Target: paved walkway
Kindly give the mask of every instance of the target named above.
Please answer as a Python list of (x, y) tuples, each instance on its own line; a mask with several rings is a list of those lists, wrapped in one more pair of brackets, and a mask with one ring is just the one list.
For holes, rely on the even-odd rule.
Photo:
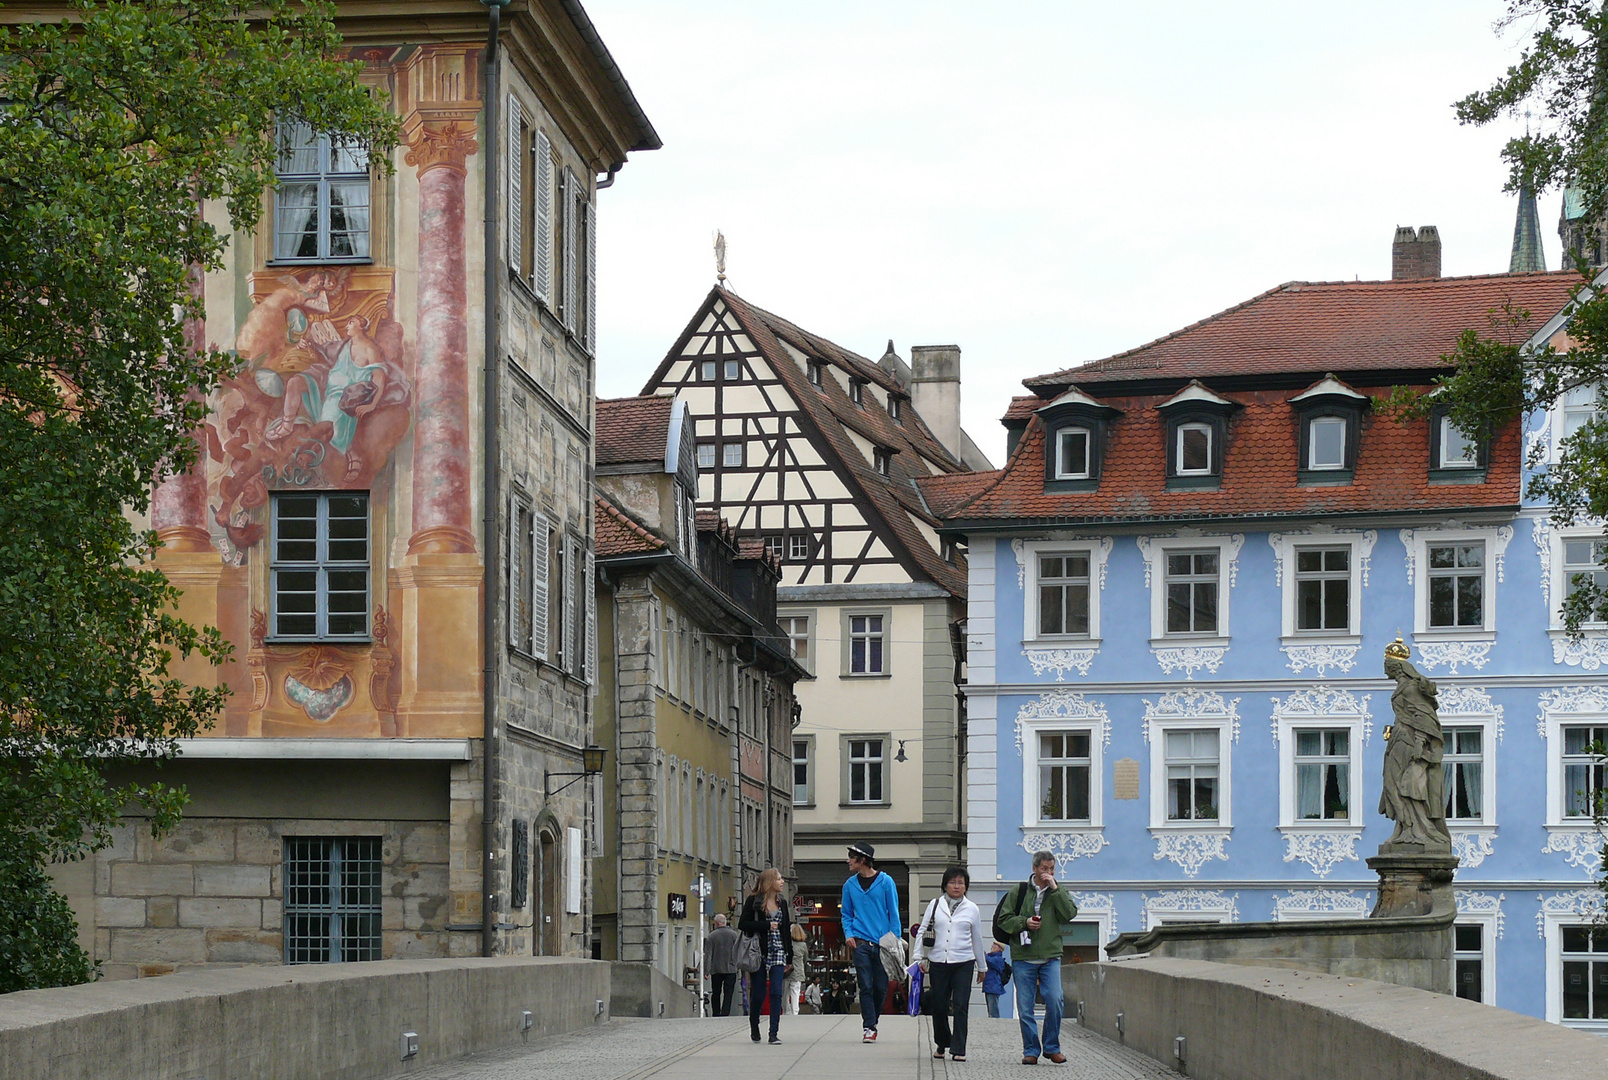
[(1020, 1064), (1020, 1032), (1016, 1020), (972, 1020), (966, 1063), (931, 1059), (930, 1023), (926, 1018), (884, 1017), (877, 1045), (862, 1045), (859, 1017), (855, 1015), (783, 1016), (778, 1046), (750, 1042), (746, 1018), (671, 1020), (615, 1020), (588, 1031), (537, 1042), (518, 1049), (479, 1055), (411, 1074), (429, 1080), (731, 1080), (981, 1080), (1007, 1073), (1044, 1080), (1159, 1080), (1178, 1075), (1150, 1059), (1081, 1028), (1071, 1020), (1063, 1025), (1062, 1044), (1069, 1061), (1062, 1067), (1043, 1061), (1032, 1072)]

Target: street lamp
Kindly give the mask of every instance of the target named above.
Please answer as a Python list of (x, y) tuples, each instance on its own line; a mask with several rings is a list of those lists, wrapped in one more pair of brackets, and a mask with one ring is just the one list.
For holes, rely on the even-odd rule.
[[(555, 772), (544, 770), (544, 798), (550, 798), (582, 779), (596, 775), (603, 770), (606, 748), (593, 744), (588, 744), (582, 751), (583, 772)], [(557, 789), (550, 789), (550, 782), (553, 777), (573, 777)]]

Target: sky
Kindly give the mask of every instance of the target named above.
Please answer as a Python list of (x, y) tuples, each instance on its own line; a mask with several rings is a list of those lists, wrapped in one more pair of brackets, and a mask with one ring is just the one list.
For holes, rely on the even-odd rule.
[[(1002, 413), (1023, 379), (1131, 349), (1290, 280), (1388, 279), (1395, 227), (1437, 225), (1446, 276), (1507, 271), (1516, 207), (1498, 150), (1523, 120), (1477, 129), (1457, 125), (1451, 102), (1492, 82), (1518, 55), (1524, 28), (1495, 32), (1503, 0), (1356, 0), (1344, 5), (1269, 3), (905, 2), (896, 0), (585, 0), (587, 10), (665, 146), (635, 155), (598, 199), (598, 392), (603, 398), (638, 394), (714, 282), (713, 233), (726, 235), (728, 287), (746, 299), (872, 360), (892, 341), (908, 361), (911, 345), (954, 344), (962, 349), (962, 424), (997, 466), (1003, 462)], [(1539, 202), (1548, 268), (1559, 268), (1558, 194)]]

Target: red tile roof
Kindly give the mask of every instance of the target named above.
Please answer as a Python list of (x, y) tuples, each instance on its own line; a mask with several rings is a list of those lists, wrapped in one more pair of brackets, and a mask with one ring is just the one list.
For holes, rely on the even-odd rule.
[(603, 496), (594, 495), (595, 554), (598, 558), (649, 554), (667, 549), (667, 543), (633, 520)]
[(663, 462), (666, 452), (673, 400), (672, 396), (645, 396), (598, 400), (596, 420), (596, 464), (603, 465)]
[(917, 484), (931, 512), (940, 519), (949, 515), (951, 511), (978, 495), (1002, 475), (1002, 470), (985, 471), (931, 476), (918, 480)]
[[(1045, 492), (1044, 427), (1040, 417), (1031, 418), (1006, 468), (995, 474), (979, 474), (979, 492), (950, 506), (944, 516), (951, 521), (1022, 519), (1086, 522), (1313, 515), (1390, 510), (1459, 509), (1518, 505), (1520, 493), (1521, 440), (1517, 424), (1504, 428), (1492, 441), (1485, 484), (1429, 484), (1428, 431), (1423, 419), (1403, 424), (1369, 409), (1363, 414), (1353, 483), (1334, 487), (1297, 484), (1299, 418), (1289, 401), (1299, 390), (1224, 393), (1242, 407), (1228, 420), (1221, 489), (1166, 490), (1166, 421), (1155, 408), (1168, 394), (1106, 398), (1102, 401), (1124, 411), (1121, 419), (1110, 427), (1098, 487), (1093, 491)], [(958, 477), (945, 479), (959, 490), (965, 483)]]
[(1044, 396), (1061, 386), (1106, 383), (1268, 374), (1379, 371), (1445, 367), (1440, 357), (1449, 352), (1464, 329), (1489, 330), (1489, 313), (1508, 303), (1532, 313), (1529, 334), (1562, 309), (1583, 279), (1574, 271), (1563, 272), (1364, 282), (1290, 282), (1137, 348), (1098, 361), (1025, 380), (1023, 384)]

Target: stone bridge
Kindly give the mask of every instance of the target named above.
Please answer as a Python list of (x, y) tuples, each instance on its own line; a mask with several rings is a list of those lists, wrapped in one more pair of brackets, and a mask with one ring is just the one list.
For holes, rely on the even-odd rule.
[[(0, 996), (0, 1073), (15, 1080), (182, 1080), (421, 1077), (431, 1080), (766, 1080), (855, 1080), (913, 1074), (919, 1080), (968, 1080), (1020, 1069), (1017, 1022), (974, 1017), (967, 1062), (933, 1061), (926, 1018), (885, 1017), (877, 1045), (860, 1044), (858, 1016), (783, 1017), (780, 1046), (750, 1043), (746, 1019), (674, 1019), (689, 1008), (685, 994), (655, 973), (582, 960), (497, 958), (223, 970)], [(1199, 961), (1143, 957), (1064, 969), (1068, 1017), (1063, 1033), (1067, 1080), (1154, 1080), (1179, 1074), (1228, 1080), (1340, 1080), (1546, 1080), (1608, 1076), (1608, 1044), (1593, 1036), (1447, 996), (1358, 978)]]

